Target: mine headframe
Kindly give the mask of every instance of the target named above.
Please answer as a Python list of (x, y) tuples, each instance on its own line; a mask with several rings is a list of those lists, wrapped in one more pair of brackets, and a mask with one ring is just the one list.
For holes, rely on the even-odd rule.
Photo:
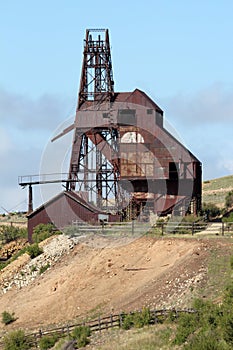
[[(112, 67), (110, 46), (109, 42), (109, 38), (108, 29), (86, 29), (86, 37), (84, 41), (83, 63), (82, 68), (78, 101), (78, 108), (81, 108), (82, 104), (88, 101), (96, 101), (100, 102), (107, 99), (110, 100), (114, 93), (114, 85)], [(104, 33), (105, 37), (100, 36)]]
[[(75, 122), (73, 143), (70, 164), (69, 175), (66, 188), (69, 190), (75, 190), (87, 197), (89, 202), (93, 202), (97, 206), (102, 209), (112, 210), (116, 211), (118, 207), (119, 197), (118, 180), (119, 176), (118, 157), (118, 142), (119, 132), (117, 126), (111, 122), (111, 110), (114, 94), (114, 86), (110, 47), (108, 29), (87, 29), (84, 44), (83, 61)], [(106, 117), (104, 125), (97, 122), (99, 112)]]

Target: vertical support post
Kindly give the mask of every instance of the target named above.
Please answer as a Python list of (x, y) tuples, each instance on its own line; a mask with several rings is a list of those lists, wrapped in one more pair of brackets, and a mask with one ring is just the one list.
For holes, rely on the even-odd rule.
[(161, 223), (161, 227), (162, 231), (161, 234), (164, 235), (164, 223)]
[(98, 325), (99, 331), (101, 334), (101, 320), (99, 315), (98, 320)]
[(135, 229), (134, 217), (132, 220), (132, 235), (134, 235)]
[(119, 327), (122, 328), (123, 322), (123, 318), (121, 313), (119, 316)]
[(113, 315), (111, 314), (110, 316), (111, 328), (113, 327)]
[(28, 196), (29, 194), (28, 201), (28, 214), (32, 212), (33, 210), (33, 197), (32, 186), (30, 183), (29, 187), (29, 191)]
[(192, 235), (194, 235), (194, 222), (192, 222)]
[(154, 314), (154, 324), (157, 324), (158, 323), (157, 314), (156, 316), (156, 311), (155, 308), (153, 312)]
[(84, 169), (84, 190), (87, 191), (89, 190), (88, 185), (88, 139), (86, 135), (83, 135), (84, 141), (84, 146), (83, 144), (84, 150), (84, 165), (83, 163)]
[(224, 222), (222, 220), (222, 236), (224, 236)]

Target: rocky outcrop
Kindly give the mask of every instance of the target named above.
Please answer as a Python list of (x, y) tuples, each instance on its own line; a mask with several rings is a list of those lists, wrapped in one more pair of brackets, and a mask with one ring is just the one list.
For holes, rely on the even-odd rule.
[(64, 235), (58, 235), (45, 241), (40, 244), (43, 250), (42, 254), (31, 260), (27, 252), (16, 261), (5, 268), (0, 272), (0, 277), (1, 293), (5, 293), (12, 288), (16, 288), (20, 289), (23, 287), (28, 285), (47, 270), (53, 266), (63, 255), (69, 253), (78, 242), (78, 238), (70, 238)]

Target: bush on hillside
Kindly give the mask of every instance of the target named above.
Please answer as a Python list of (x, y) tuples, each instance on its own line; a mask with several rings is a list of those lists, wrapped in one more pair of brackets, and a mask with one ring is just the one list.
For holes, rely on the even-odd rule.
[(90, 342), (89, 338), (91, 334), (91, 331), (89, 327), (87, 326), (78, 326), (80, 327), (76, 327), (72, 332), (71, 337), (75, 340), (76, 340), (78, 348), (85, 347)]
[[(233, 348), (233, 283), (232, 280), (225, 290), (221, 304), (215, 304), (210, 301), (205, 301), (202, 299), (196, 299), (192, 305), (197, 312), (193, 314), (182, 314), (177, 320), (177, 325), (176, 334), (174, 342), (175, 344), (180, 345), (185, 344), (183, 349), (190, 350), (204, 349), (207, 350), (225, 350), (229, 350)], [(231, 257), (230, 262), (231, 268), (233, 265), (233, 257)]]
[(4, 243), (8, 243), (19, 238), (27, 238), (27, 232), (26, 228), (21, 228), (13, 226), (7, 225), (1, 225), (0, 228), (0, 237), (1, 239)]
[(145, 326), (150, 324), (151, 316), (150, 311), (148, 308), (144, 308), (141, 312), (139, 311), (131, 313), (132, 314), (123, 315), (123, 319), (122, 328), (126, 330), (132, 328), (132, 327), (141, 328)]
[(38, 224), (33, 230), (33, 234), (32, 236), (33, 242), (38, 243), (50, 237), (55, 234), (61, 234), (61, 232), (56, 230), (55, 226), (52, 224)]
[(40, 248), (38, 244), (39, 243), (35, 243), (27, 247), (27, 250), (26, 250), (28, 254), (29, 254), (32, 259), (43, 253), (43, 249)]
[(4, 350), (26, 350), (31, 349), (31, 346), (29, 340), (25, 335), (24, 331), (22, 330), (17, 330), (9, 333), (3, 338), (4, 348)]
[(225, 347), (223, 343), (219, 341), (219, 340), (214, 332), (207, 332), (209, 333), (202, 332), (204, 333), (199, 333), (193, 337), (187, 345), (185, 345), (183, 349), (186, 350), (225, 350), (229, 349), (230, 350), (229, 348)]
[(194, 333), (198, 327), (199, 323), (198, 324), (197, 314), (193, 314), (185, 313), (183, 314), (181, 314), (178, 319), (178, 325), (175, 338), (174, 340), (174, 344), (179, 345), (184, 344), (187, 339), (190, 335)]
[(228, 223), (228, 222), (232, 223), (233, 221), (233, 213), (232, 211), (229, 215), (229, 216), (223, 218), (222, 221)]
[(216, 217), (220, 215), (221, 211), (220, 208), (219, 208), (213, 203), (203, 203), (202, 208), (202, 215), (204, 215), (207, 219), (211, 219)]
[(225, 206), (227, 209), (232, 207), (233, 205), (233, 191), (232, 191), (228, 192), (228, 193), (225, 198)]
[(53, 335), (49, 336), (44, 336), (40, 339), (39, 344), (39, 348), (42, 350), (46, 350), (52, 348), (54, 346), (58, 339), (58, 336), (56, 335)]
[(6, 326), (7, 325), (15, 321), (17, 319), (14, 317), (14, 313), (10, 313), (6, 311), (5, 310), (2, 314), (2, 324), (3, 322)]

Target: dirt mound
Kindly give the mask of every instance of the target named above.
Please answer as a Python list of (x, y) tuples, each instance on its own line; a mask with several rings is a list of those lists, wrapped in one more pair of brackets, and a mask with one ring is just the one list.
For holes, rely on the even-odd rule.
[(87, 314), (91, 317), (97, 317), (99, 313), (109, 314), (113, 312), (127, 311), (147, 306), (152, 308), (186, 306), (187, 298), (190, 289), (203, 282), (206, 276), (206, 269), (205, 260), (208, 255), (210, 245), (208, 241), (192, 239), (158, 238), (142, 237), (132, 241), (128, 238), (114, 239), (95, 236), (80, 238), (60, 255), (59, 259), (48, 269), (25, 286), (14, 286), (3, 294), (0, 299), (0, 314), (4, 311), (14, 312), (18, 320), (6, 329), (15, 328), (33, 329), (66, 322), (80, 318), (84, 318)]

